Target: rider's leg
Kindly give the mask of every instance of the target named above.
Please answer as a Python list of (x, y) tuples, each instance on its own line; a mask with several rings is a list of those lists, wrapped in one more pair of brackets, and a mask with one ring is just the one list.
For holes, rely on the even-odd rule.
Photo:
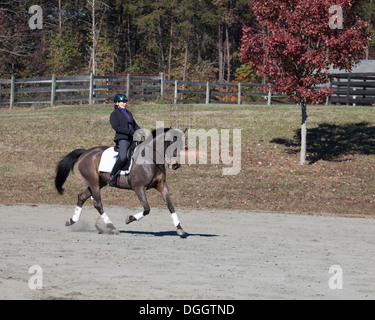
[(113, 186), (115, 185), (117, 178), (117, 177), (119, 173), (126, 163), (127, 157), (127, 152), (130, 145), (130, 142), (126, 140), (120, 140), (119, 143), (119, 156), (110, 174), (109, 180), (108, 181), (108, 185)]

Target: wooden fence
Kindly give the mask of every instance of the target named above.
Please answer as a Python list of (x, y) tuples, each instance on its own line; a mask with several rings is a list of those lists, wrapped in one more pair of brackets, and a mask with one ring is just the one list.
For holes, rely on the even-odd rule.
[[(263, 84), (257, 83), (249, 84), (251, 83), (225, 83), (207, 82), (171, 81), (165, 80), (164, 100), (169, 93), (169, 100), (173, 100), (173, 104), (182, 103), (200, 103), (204, 104), (217, 103), (235, 104), (239, 105), (245, 102), (245, 97), (250, 97), (254, 100), (266, 101), (268, 105), (272, 105), (272, 98), (280, 97), (281, 96), (272, 95), (269, 91), (262, 90)], [(256, 99), (263, 96), (263, 99)]]
[[(262, 102), (271, 105), (274, 98), (280, 98), (284, 96), (276, 96), (262, 89), (263, 85), (259, 83), (252, 84), (248, 83), (223, 83), (207, 82), (171, 81), (164, 79), (164, 73), (158, 75), (133, 75), (129, 74), (122, 76), (96, 76), (92, 74), (85, 76), (51, 77), (20, 79), (13, 78), (5, 80), (0, 80), (0, 105), (9, 105), (11, 109), (16, 104), (41, 104), (46, 103), (52, 105), (63, 102), (85, 102), (89, 103), (100, 102), (112, 103), (113, 96), (120, 92), (125, 93), (131, 99), (159, 99), (168, 100), (174, 103), (201, 103), (205, 104), (216, 103), (241, 104), (253, 101)], [(368, 73), (346, 74), (334, 74), (335, 78), (330, 85), (333, 91), (332, 95), (326, 103), (335, 104), (358, 105), (375, 105), (375, 73)]]
[(334, 91), (329, 100), (330, 104), (360, 105), (375, 105), (375, 73), (343, 73), (341, 74), (334, 74), (335, 80), (331, 82), (331, 89)]
[(95, 76), (91, 74), (86, 76), (57, 77), (54, 75), (50, 78), (40, 78), (16, 79), (13, 77), (9, 80), (0, 80), (0, 104), (9, 104), (11, 109), (15, 103), (27, 103), (31, 104), (48, 103), (52, 105), (59, 102), (70, 102), (75, 101), (93, 103), (96, 101), (104, 101), (109, 102), (117, 92), (125, 92), (134, 99), (141, 98), (155, 98), (160, 95), (161, 90), (160, 81), (160, 76), (133, 76), (129, 75), (123, 76)]
[(13, 77), (9, 80), (0, 80), (0, 105), (9, 105), (11, 109), (16, 104), (41, 104), (45, 103), (53, 105), (60, 102), (85, 102), (92, 103), (100, 101), (108, 103), (112, 102), (113, 96), (120, 92), (125, 93), (131, 99), (158, 99), (169, 100), (174, 103), (223, 103), (242, 104), (247, 97), (265, 101), (270, 105), (273, 97), (270, 92), (260, 90), (263, 84), (194, 82), (184, 81), (169, 81), (164, 79), (164, 73), (158, 75), (145, 75), (137, 76), (128, 74), (124, 76), (95, 76), (91, 74), (86, 76), (52, 77), (17, 79)]

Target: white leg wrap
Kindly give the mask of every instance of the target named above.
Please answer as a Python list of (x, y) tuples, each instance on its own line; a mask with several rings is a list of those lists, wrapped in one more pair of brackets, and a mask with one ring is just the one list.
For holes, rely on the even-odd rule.
[(77, 206), (76, 208), (73, 216), (72, 219), (74, 222), (78, 222), (80, 219), (81, 214), (82, 212), (82, 208)]
[(135, 215), (134, 214), (134, 218), (138, 221), (144, 218), (144, 215), (142, 211), (141, 213), (139, 213)]
[(175, 225), (175, 228), (176, 226), (177, 228), (180, 223), (179, 219), (176, 213), (172, 213), (171, 217), (172, 217), (174, 225)]
[(104, 212), (101, 216), (105, 224), (110, 224), (112, 223), (107, 214), (105, 213)]

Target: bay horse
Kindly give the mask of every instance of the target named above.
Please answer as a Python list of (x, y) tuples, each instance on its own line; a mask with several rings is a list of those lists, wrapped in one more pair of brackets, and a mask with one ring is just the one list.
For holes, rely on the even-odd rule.
[[(131, 170), (128, 176), (118, 176), (115, 187), (122, 189), (132, 189), (136, 194), (143, 207), (143, 211), (138, 214), (129, 216), (125, 221), (128, 224), (142, 219), (150, 213), (150, 207), (146, 197), (146, 191), (152, 188), (157, 189), (161, 194), (171, 214), (172, 219), (178, 235), (182, 236), (185, 234), (171, 201), (166, 179), (165, 159), (170, 169), (177, 170), (180, 166), (180, 152), (183, 145), (183, 140), (184, 131), (168, 128), (155, 129), (142, 143), (140, 143), (134, 151), (134, 158)], [(110, 173), (104, 172), (99, 172), (99, 166), (102, 154), (109, 147), (103, 146), (98, 146), (88, 150), (82, 149), (78, 149), (73, 151), (61, 159), (56, 168), (55, 186), (59, 194), (64, 194), (63, 185), (76, 164), (88, 187), (78, 195), (78, 199), (76, 208), (73, 217), (67, 220), (66, 226), (70, 226), (78, 222), (81, 216), (83, 206), (87, 199), (92, 197), (94, 202), (94, 206), (98, 211), (110, 233), (115, 234), (119, 233), (103, 209), (100, 190), (107, 185)]]

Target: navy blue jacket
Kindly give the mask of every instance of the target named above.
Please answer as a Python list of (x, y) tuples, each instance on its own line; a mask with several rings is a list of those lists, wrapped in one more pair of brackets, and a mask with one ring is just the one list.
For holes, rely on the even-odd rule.
[(114, 142), (118, 143), (117, 142), (124, 139), (130, 141), (132, 141), (132, 137), (135, 131), (139, 130), (140, 128), (134, 119), (134, 118), (130, 111), (127, 110), (127, 112), (132, 121), (132, 125), (134, 129), (135, 130), (130, 130), (128, 121), (126, 117), (122, 112), (120, 108), (117, 108), (111, 113), (110, 118), (110, 123), (112, 127), (115, 131), (116, 133), (114, 138)]

